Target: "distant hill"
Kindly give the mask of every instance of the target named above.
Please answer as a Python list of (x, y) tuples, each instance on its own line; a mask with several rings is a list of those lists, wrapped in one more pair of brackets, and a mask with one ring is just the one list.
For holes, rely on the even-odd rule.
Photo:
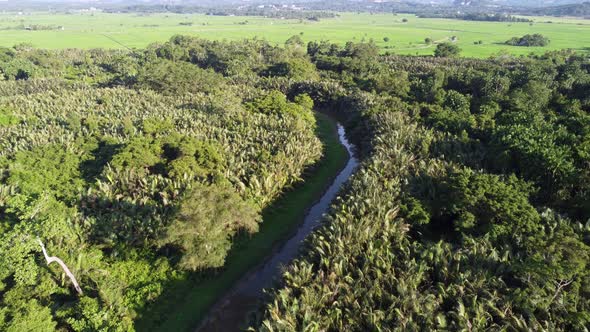
[(535, 8), (546, 7), (551, 7), (571, 5), (579, 4), (588, 0), (454, 0), (449, 2), (456, 6), (465, 6), (478, 7), (476, 6), (484, 7), (482, 6), (491, 7), (503, 6), (518, 7), (531, 7)]
[(590, 2), (586, 2), (578, 4), (573, 4), (557, 6), (536, 9), (532, 11), (532, 14), (540, 15), (559, 16), (565, 16), (586, 17), (590, 17)]

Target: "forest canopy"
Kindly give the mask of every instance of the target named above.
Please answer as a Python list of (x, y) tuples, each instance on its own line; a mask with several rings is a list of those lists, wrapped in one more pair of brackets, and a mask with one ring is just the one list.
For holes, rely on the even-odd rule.
[[(588, 58), (564, 52), (537, 57), (480, 60), (440, 57), (367, 56), (358, 66), (342, 48), (324, 46), (333, 56), (328, 67), (324, 56), (317, 56), (314, 44), (312, 56), (323, 76), (333, 78), (341, 88), (323, 101), (348, 119), (349, 131), (364, 161), (325, 221), (325, 226), (311, 237), (301, 258), (291, 264), (268, 299), (262, 318), (251, 322), (257, 331), (321, 329), (358, 331), (377, 330), (584, 330), (590, 323), (590, 172), (590, 68)], [(366, 82), (386, 79), (406, 88), (387, 90)]]
[[(501, 56), (484, 60), (459, 58), (455, 43), (438, 43), (437, 56), (419, 57), (381, 55), (374, 42), (334, 44), (327, 41), (306, 43), (294, 36), (280, 47), (260, 40), (210, 41), (188, 36), (176, 36), (141, 50), (41, 50), (25, 45), (0, 50), (0, 330), (131, 331), (146, 312), (157, 326), (166, 320), (168, 312), (148, 310), (178, 280), (200, 281), (220, 275), (236, 237), (255, 233), (262, 221), (261, 211), (297, 182), (322, 156), (322, 145), (317, 136), (313, 108), (329, 110), (345, 123), (361, 164), (324, 219), (324, 225), (307, 240), (300, 257), (289, 265), (249, 324), (257, 331), (324, 330), (328, 331), (407, 330), (584, 330), (590, 323), (590, 69), (588, 58), (568, 51), (532, 57)], [(68, 263), (85, 293), (80, 296), (57, 266), (46, 265), (36, 238), (40, 237), (49, 252)]]
[[(133, 331), (138, 316), (174, 282), (188, 278), (208, 278), (222, 268), (236, 235), (255, 233), (261, 220), (261, 211), (299, 180), (304, 170), (318, 161), (322, 154), (322, 147), (315, 133), (316, 128), (312, 100), (306, 94), (288, 95), (280, 87), (283, 82), (266, 78), (266, 73), (281, 63), (296, 64), (284, 73), (284, 78), (305, 75), (304, 70), (316, 71), (305, 54), (255, 41), (222, 43), (178, 36), (168, 42), (132, 52), (111, 50), (78, 50), (48, 51), (22, 47), (2, 49), (0, 60), (0, 277), (0, 331), (44, 330), (97, 331)], [(59, 267), (45, 264), (37, 238), (42, 240), (50, 254), (61, 258), (69, 266), (84, 291), (78, 295)]]

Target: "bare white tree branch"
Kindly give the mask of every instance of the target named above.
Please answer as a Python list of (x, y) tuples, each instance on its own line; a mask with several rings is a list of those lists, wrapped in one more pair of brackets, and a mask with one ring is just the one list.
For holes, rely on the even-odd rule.
[(74, 275), (73, 274), (61, 259), (57, 257), (50, 257), (47, 253), (45, 247), (42, 242), (38, 237), (37, 239), (42, 249), (43, 253), (48, 265), (53, 262), (57, 262), (59, 264), (70, 279), (78, 293), (82, 296), (83, 292), (78, 283)]
[(550, 302), (551, 305), (559, 295), (563, 288), (564, 288), (571, 284), (574, 280), (572, 279), (568, 280), (560, 280), (557, 282), (555, 282), (556, 286), (556, 291)]

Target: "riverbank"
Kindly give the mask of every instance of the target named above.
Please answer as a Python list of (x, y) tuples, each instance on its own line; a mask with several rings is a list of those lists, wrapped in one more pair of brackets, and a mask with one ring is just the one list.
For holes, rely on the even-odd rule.
[[(263, 212), (263, 222), (258, 233), (250, 237), (243, 237), (236, 240), (228, 257), (224, 269), (220, 273), (200, 282), (195, 286), (195, 281), (189, 277), (172, 286), (149, 310), (141, 315), (136, 324), (136, 329), (140, 331), (192, 331), (207, 314), (209, 310), (243, 275), (266, 258), (279, 243), (289, 237), (301, 222), (307, 211), (323, 194), (334, 178), (347, 162), (349, 154), (339, 141), (336, 124), (329, 116), (316, 112), (318, 126), (317, 133), (321, 140), (324, 148), (324, 155), (317, 165), (304, 174), (304, 181), (286, 193)], [(166, 317), (164, 321), (157, 318)]]

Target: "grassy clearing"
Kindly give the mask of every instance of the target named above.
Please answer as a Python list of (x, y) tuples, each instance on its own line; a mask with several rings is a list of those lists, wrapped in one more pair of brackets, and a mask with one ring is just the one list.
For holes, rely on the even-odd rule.
[[(137, 331), (187, 331), (192, 329), (205, 317), (209, 308), (243, 276), (252, 268), (261, 262), (272, 251), (273, 247), (291, 234), (304, 217), (306, 211), (323, 193), (339, 170), (343, 168), (347, 160), (347, 151), (339, 142), (335, 123), (325, 115), (317, 113), (318, 129), (318, 134), (324, 146), (324, 156), (317, 166), (305, 176), (305, 181), (279, 199), (269, 208), (263, 212), (263, 222), (260, 227), (260, 231), (251, 237), (238, 239), (227, 258), (225, 267), (219, 274), (208, 279), (199, 281), (189, 278), (167, 288), (166, 292), (149, 311), (142, 314), (136, 325)], [(166, 322), (157, 321), (157, 317), (167, 317)]]
[[(328, 40), (339, 43), (373, 39), (383, 50), (401, 54), (433, 54), (434, 46), (425, 44), (424, 39), (428, 37), (434, 40), (446, 40), (455, 35), (465, 57), (485, 57), (502, 52), (520, 55), (569, 48), (584, 52), (590, 52), (590, 20), (564, 18), (534, 17), (535, 23), (482, 22), (442, 19), (422, 19), (411, 15), (342, 13), (340, 17), (333, 19), (324, 19), (319, 22), (273, 19), (257, 17), (231, 17), (173, 14), (157, 14), (149, 15), (127, 14), (85, 13), (67, 15), (61, 14), (35, 13), (19, 15), (15, 13), (0, 13), (0, 46), (7, 46), (26, 42), (42, 48), (97, 48), (143, 47), (153, 42), (164, 41), (174, 34), (198, 35), (204, 38), (233, 40), (247, 38), (262, 38), (271, 42), (282, 43), (293, 34), (302, 33), (303, 40)], [(548, 47), (514, 47), (501, 44), (512, 37), (531, 33), (540, 33), (549, 37), (552, 41)], [(31, 31), (13, 29), (19, 26), (44, 25), (63, 26), (65, 30)], [(384, 42), (383, 37), (388, 37), (390, 41)], [(473, 43), (482, 40), (481, 46)]]

